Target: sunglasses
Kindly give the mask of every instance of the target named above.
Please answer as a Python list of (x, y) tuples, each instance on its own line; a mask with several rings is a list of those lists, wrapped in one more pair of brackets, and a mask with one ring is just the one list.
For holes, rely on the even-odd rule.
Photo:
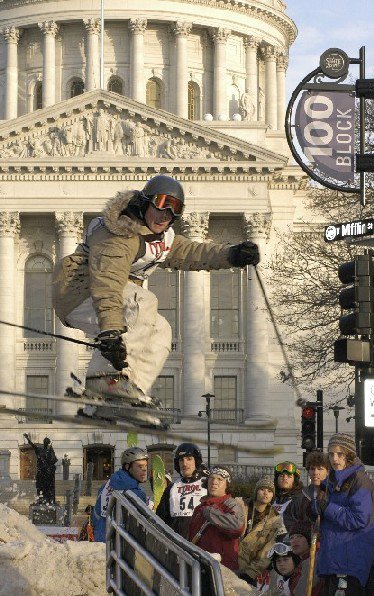
[(270, 558), (275, 554), (276, 554), (280, 556), (284, 556), (291, 552), (291, 546), (284, 543), (275, 543), (272, 548), (268, 551), (267, 557)]
[(296, 465), (291, 462), (284, 462), (277, 464), (275, 467), (275, 471), (279, 473), (285, 473), (290, 475), (297, 474), (295, 475), (300, 475), (300, 473)]
[(175, 217), (181, 216), (183, 212), (184, 206), (183, 202), (176, 198), (170, 195), (166, 194), (156, 194), (148, 197), (152, 204), (156, 209), (161, 210), (170, 209)]

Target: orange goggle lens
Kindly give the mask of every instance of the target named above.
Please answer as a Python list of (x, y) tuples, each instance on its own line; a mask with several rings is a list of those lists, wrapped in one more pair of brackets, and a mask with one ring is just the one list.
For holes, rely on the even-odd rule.
[(179, 216), (182, 214), (184, 205), (180, 200), (170, 195), (166, 194), (156, 194), (151, 197), (152, 204), (158, 209), (162, 210), (169, 209), (173, 212), (174, 216)]
[(298, 469), (297, 469), (296, 465), (291, 462), (282, 462), (284, 463), (280, 463), (275, 466), (275, 471), (281, 473), (295, 474), (298, 473)]

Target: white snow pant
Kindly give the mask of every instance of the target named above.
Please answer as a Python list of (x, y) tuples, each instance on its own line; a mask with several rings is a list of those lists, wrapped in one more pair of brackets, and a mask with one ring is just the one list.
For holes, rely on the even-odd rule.
[[(172, 332), (169, 323), (157, 312), (158, 300), (153, 293), (131, 282), (128, 282), (123, 293), (123, 321), (128, 330), (122, 335), (127, 352), (126, 362), (129, 366), (122, 371), (132, 383), (148, 395), (153, 384), (162, 369), (171, 349)], [(71, 312), (66, 318), (66, 322), (72, 327), (80, 329), (90, 337), (95, 338), (100, 332), (96, 314), (94, 310), (91, 297)], [(118, 373), (107, 359), (102, 356), (98, 348), (94, 352), (87, 371), (87, 377)]]

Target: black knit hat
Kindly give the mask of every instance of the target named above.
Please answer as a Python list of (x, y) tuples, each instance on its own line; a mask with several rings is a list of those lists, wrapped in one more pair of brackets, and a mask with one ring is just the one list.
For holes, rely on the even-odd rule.
[(300, 522), (295, 522), (291, 527), (289, 531), (289, 537), (291, 538), (292, 535), (294, 535), (298, 534), (304, 536), (308, 542), (309, 546), (311, 545), (311, 524), (310, 524), (306, 522), (298, 521)]

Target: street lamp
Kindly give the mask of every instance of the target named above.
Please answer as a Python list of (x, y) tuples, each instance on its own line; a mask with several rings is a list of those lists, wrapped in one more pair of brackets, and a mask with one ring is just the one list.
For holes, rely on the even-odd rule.
[[(212, 410), (211, 409), (211, 399), (215, 397), (214, 394), (213, 394), (208, 393), (201, 396), (206, 399), (206, 405), (205, 412), (207, 419), (207, 440), (208, 450), (207, 463), (209, 469), (210, 467), (210, 438), (211, 414)], [(198, 415), (200, 417), (202, 416), (204, 412), (199, 410)]]
[(336, 427), (335, 432), (338, 433), (338, 422), (340, 410), (344, 410), (345, 408), (341, 406), (333, 406), (329, 408), (329, 409), (333, 411), (335, 417), (336, 423)]

